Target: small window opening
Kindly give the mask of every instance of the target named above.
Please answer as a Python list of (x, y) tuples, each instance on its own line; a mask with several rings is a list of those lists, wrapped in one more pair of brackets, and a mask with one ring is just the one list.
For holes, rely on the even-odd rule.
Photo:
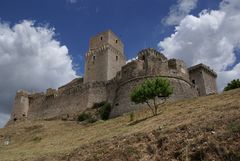
[(92, 58), (94, 61), (96, 58), (95, 54)]
[(17, 118), (14, 118), (14, 122), (17, 121)]
[(27, 115), (23, 114), (21, 115), (24, 117)]
[(115, 40), (116, 44), (118, 43), (118, 40)]
[(101, 35), (100, 39), (103, 40), (103, 37)]
[(192, 80), (192, 83), (195, 84), (195, 80)]
[(119, 106), (119, 103), (116, 103), (115, 106)]
[(116, 56), (116, 61), (118, 61), (118, 56)]

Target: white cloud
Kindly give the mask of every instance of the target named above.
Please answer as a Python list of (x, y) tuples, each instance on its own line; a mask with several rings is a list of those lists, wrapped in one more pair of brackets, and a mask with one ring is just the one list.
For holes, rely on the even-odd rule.
[(127, 60), (126, 63), (127, 64), (138, 59), (138, 56), (134, 57), (130, 59)]
[(10, 116), (9, 114), (0, 113), (0, 128), (4, 127), (4, 126), (8, 120), (9, 120)]
[(67, 47), (60, 44), (60, 42), (54, 39), (55, 33), (53, 28), (49, 28), (45, 26), (36, 26), (34, 22), (25, 20), (18, 24), (11, 26), (5, 23), (0, 23), (0, 87), (1, 91), (0, 96), (0, 113), (6, 114), (10, 113), (12, 106), (13, 99), (15, 94), (16, 90), (20, 89), (33, 90), (37, 91), (45, 89), (51, 87), (55, 88), (66, 83), (76, 77), (76, 72), (73, 70), (72, 61), (68, 53)]
[[(240, 4), (239, 0), (225, 0), (220, 3), (218, 10), (212, 10), (210, 11), (204, 10), (197, 16), (189, 15), (185, 17), (175, 29), (175, 32), (171, 36), (166, 38), (158, 44), (164, 54), (170, 58), (175, 57), (182, 59), (186, 61), (188, 65), (194, 65), (201, 62), (206, 64), (212, 67), (219, 74), (218, 81), (218, 86), (221, 91), (226, 84), (226, 83), (236, 78), (240, 78), (240, 61), (236, 59), (235, 49), (239, 49), (240, 45)], [(234, 69), (228, 70), (229, 66), (233, 66)]]
[(198, 0), (178, 0), (177, 3), (177, 5), (173, 5), (170, 9), (168, 16), (163, 19), (162, 23), (169, 25), (178, 25), (181, 20), (187, 15), (196, 7)]

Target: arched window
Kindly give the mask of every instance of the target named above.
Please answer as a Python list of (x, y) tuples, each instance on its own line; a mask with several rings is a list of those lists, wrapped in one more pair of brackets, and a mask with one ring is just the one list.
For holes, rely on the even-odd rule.
[(118, 40), (115, 40), (116, 44), (118, 43)]
[(101, 35), (100, 40), (103, 40), (103, 37)]
[(116, 56), (116, 61), (118, 61), (118, 56)]

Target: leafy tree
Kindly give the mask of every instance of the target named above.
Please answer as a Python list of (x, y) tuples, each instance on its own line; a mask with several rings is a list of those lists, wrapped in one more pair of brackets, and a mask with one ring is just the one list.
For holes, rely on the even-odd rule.
[[(153, 114), (153, 115), (157, 115), (157, 109), (159, 105), (165, 102), (168, 97), (172, 94), (173, 90), (173, 89), (170, 84), (169, 80), (163, 79), (159, 77), (154, 79), (149, 79), (145, 81), (140, 85), (134, 88), (132, 92), (131, 93), (131, 101), (135, 102), (137, 104), (142, 103), (146, 103), (151, 110)], [(157, 104), (157, 98), (162, 100), (161, 101), (161, 103)]]
[(224, 91), (232, 90), (233, 89), (240, 88), (240, 80), (239, 79), (235, 79), (233, 80), (229, 83), (227, 85), (224, 89)]

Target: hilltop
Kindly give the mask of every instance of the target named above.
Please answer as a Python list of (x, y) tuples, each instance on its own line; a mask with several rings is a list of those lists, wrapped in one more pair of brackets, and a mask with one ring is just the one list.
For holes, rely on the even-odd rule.
[[(17, 161), (42, 161), (46, 160), (55, 161), (62, 161), (67, 160), (71, 161), (84, 160), (127, 160), (131, 161), (140, 160), (144, 161), (153, 160), (213, 160), (240, 161), (240, 88), (220, 94), (201, 97), (166, 103), (160, 110), (158, 116), (150, 118), (151, 114), (147, 109), (135, 113), (134, 120), (130, 122), (130, 114), (106, 121), (98, 121), (92, 124), (80, 124), (74, 121), (58, 121), (54, 120), (48, 121), (26, 121), (18, 122), (0, 130), (0, 161), (8, 161), (12, 160)], [(9, 145), (4, 145), (5, 141), (9, 141)]]

